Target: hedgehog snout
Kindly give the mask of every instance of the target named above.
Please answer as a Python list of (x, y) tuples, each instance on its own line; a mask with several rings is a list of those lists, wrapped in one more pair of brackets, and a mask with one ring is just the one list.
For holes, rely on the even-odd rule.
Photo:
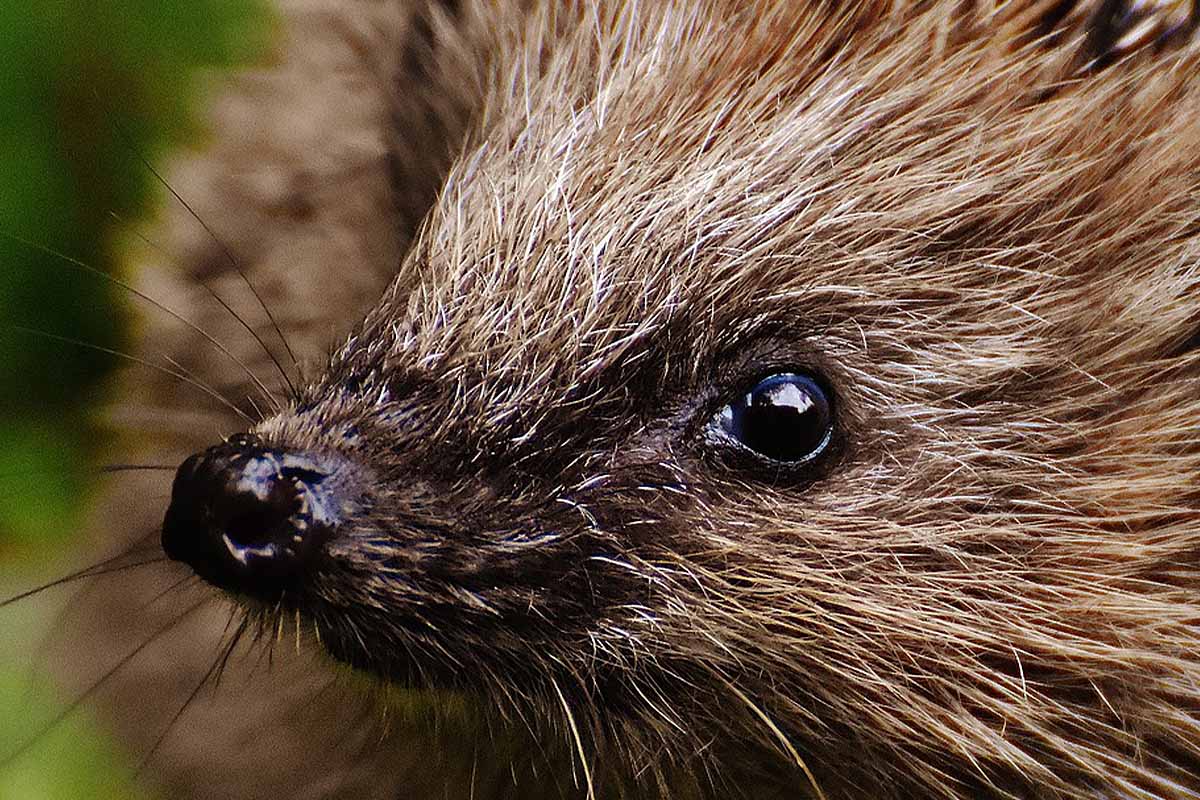
[(188, 564), (203, 580), (223, 589), (269, 601), (278, 600), (286, 590), (301, 587), (320, 559), (324, 545), (342, 522), (336, 482), (332, 478), (341, 466), (336, 458), (268, 446), (260, 437), (244, 433), (188, 458), (178, 469), (162, 529), (162, 547), (169, 558)]

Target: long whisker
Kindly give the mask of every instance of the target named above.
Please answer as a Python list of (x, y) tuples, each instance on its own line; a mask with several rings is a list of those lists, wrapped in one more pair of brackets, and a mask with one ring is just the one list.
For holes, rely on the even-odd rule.
[[(33, 250), (44, 253), (119, 287), (170, 316), (201, 336), (221, 353), (234, 362), (247, 376), (273, 407), (278, 407), (278, 401), (258, 376), (239, 358), (218, 340), (202, 328), (157, 300), (118, 278), (83, 261), (49, 247), (6, 232), (0, 232), (0, 236), (7, 238)], [(292, 387), (290, 380), (287, 384)]]
[[(199, 583), (199, 578), (193, 573), (189, 572), (187, 574), (173, 582), (140, 605), (137, 610), (139, 612), (144, 612), (155, 604), (161, 599), (176, 592), (181, 587), (190, 582)], [(166, 563), (170, 560), (164, 557), (161, 562)]]
[[(70, 612), (82, 606), (84, 598), (98, 584), (90, 581), (72, 593), (70, 599), (59, 608), (51, 625), (47, 626), (47, 632), (37, 647), (31, 662), (35, 665), (44, 663), (57, 635), (64, 627)], [(165, 557), (157, 540), (158, 531), (156, 527), (130, 543), (128, 547), (116, 556), (106, 560), (110, 563), (122, 557), (132, 557), (136, 554), (154, 553), (156, 557), (146, 559), (138, 564), (128, 566), (149, 566), (168, 563), (169, 559)], [(179, 587), (191, 580), (195, 580), (195, 575), (189, 572), (140, 606), (136, 611), (143, 612), (167, 594), (174, 593)], [(117, 569), (105, 569), (100, 571), (79, 575), (77, 579), (89, 579), (121, 571)]]
[(172, 472), (176, 470), (178, 466), (150, 464), (107, 464), (109, 465), (72, 467), (35, 468), (12, 471), (0, 474), (0, 484), (25, 478), (49, 475), (58, 475), (74, 472), (89, 474), (116, 474), (143, 471), (155, 471)]
[(234, 638), (217, 656), (195, 687), (172, 717), (151, 747), (142, 758), (134, 771), (135, 776), (140, 776), (151, 761), (183, 715), (192, 704), (219, 668), (223, 665), (238, 642), (238, 638)]
[(10, 329), (108, 354), (131, 362), (154, 369), (184, 382), (204, 392), (238, 415), (249, 425), (253, 425), (256, 421), (221, 393), (195, 378), (133, 355), (70, 337), (11, 324)]
[(62, 577), (36, 587), (0, 601), (0, 609), (31, 597), (52, 588), (76, 582), (84, 579), (114, 574), (149, 565), (161, 563), (165, 563), (168, 559), (163, 556), (159, 556), (152, 558), (135, 562), (100, 568), (96, 568)]
[(106, 474), (140, 471), (165, 471), (172, 472), (176, 470), (177, 466), (170, 465), (150, 464), (136, 464), (129, 463), (125, 464), (109, 464), (91, 468), (98, 472)]
[[(47, 631), (36, 647), (30, 660), (36, 675), (38, 665), (46, 663), (50, 651), (55, 644), (57, 636), (63, 630), (70, 612), (80, 607), (82, 599), (95, 584), (87, 583), (74, 592), (69, 601), (63, 604), (55, 615), (52, 624), (47, 627)], [(106, 569), (79, 576), (78, 579), (92, 579), (138, 567), (168, 563), (168, 559), (159, 552), (157, 557), (134, 563)], [(137, 611), (144, 611), (164, 596), (173, 592), (195, 576), (189, 574), (152, 598), (141, 606)], [(138, 545), (152, 536), (145, 536), (124, 554), (129, 555), (143, 551), (159, 551), (158, 545)], [(34, 683), (31, 676), (30, 685)]]
[[(274, 315), (244, 271), (229, 247), (194, 209), (140, 152), (135, 150), (135, 155), (144, 166), (204, 230), (211, 239), (222, 251), (228, 261), (246, 285), (267, 316), (277, 336), (283, 345), (294, 368), (299, 375), (300, 369), (298, 360), (287, 339), (284, 335)], [(292, 396), (297, 396), (296, 387), (273, 353), (259, 340), (287, 384)]]
[[(258, 332), (238, 313), (229, 304), (208, 282), (196, 276), (189, 276), (198, 283), (219, 303), (221, 307), (231, 315), (241, 327), (249, 333), (271, 361), (284, 380), (293, 396), (296, 394), (295, 388), (279, 361)], [(170, 256), (160, 247), (140, 232), (134, 231), (136, 237), (169, 260)], [(123, 223), (128, 224), (127, 220), (115, 212), (109, 211), (110, 216)], [(245, 282), (250, 283), (235, 262), (234, 267)], [(281, 339), (287, 349), (287, 342), (280, 334)], [(227, 257), (232, 257), (226, 249)], [(276, 331), (279, 332), (279, 327), (275, 326)], [(296, 361), (293, 354), (291, 360)], [(217, 242), (223, 248), (223, 243)], [(263, 301), (259, 298), (260, 306)], [(254, 287), (250, 286), (252, 293)], [(269, 317), (271, 312), (267, 311)], [(291, 350), (288, 348), (289, 355)]]
[(219, 687), (230, 657), (234, 650), (234, 646), (239, 643), (248, 627), (249, 623), (249, 617), (243, 616), (238, 626), (232, 635), (231, 644), (225, 651), (215, 675), (214, 682), (214, 691)]
[[(160, 356), (172, 367), (181, 373), (199, 382), (208, 384), (198, 377), (195, 372), (187, 368), (174, 358), (164, 353), (160, 353)], [(263, 418), (263, 413), (257, 402), (252, 395), (247, 395), (246, 398), (251, 405), (258, 418)]]
[(165, 557), (160, 555), (154, 558), (136, 561), (126, 564), (117, 564), (121, 559), (128, 558), (142, 550), (157, 549), (150, 546), (138, 547), (136, 542), (135, 546), (111, 557), (7, 598), (0, 600), (0, 608), (4, 608), (18, 602), (53, 588), (72, 583), (94, 576), (110, 574), (165, 561)]
[(118, 672), (151, 644), (207, 603), (215, 598), (210, 596), (197, 602), (158, 628), (89, 686), (74, 700), (57, 714), (34, 735), (22, 743), (12, 752), (0, 760), (0, 769), (8, 767), (28, 751), (51, 730), (57, 726), (88, 700)]
[[(103, 466), (61, 467), (44, 467), (16, 470), (0, 474), (0, 486), (7, 484), (16, 484), (26, 479), (47, 476), (59, 476), (64, 474), (75, 473), (91, 475), (114, 474), (126, 474), (136, 472), (175, 472), (177, 466), (159, 465), (125, 464), (112, 464)], [(0, 491), (0, 497), (10, 496), (13, 492)]]

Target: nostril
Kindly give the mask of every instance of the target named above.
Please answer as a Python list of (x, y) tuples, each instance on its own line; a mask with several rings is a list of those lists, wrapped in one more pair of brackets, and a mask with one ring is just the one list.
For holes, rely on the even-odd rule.
[(224, 524), (224, 533), (232, 542), (240, 545), (252, 547), (257, 546), (270, 542), (274, 533), (280, 522), (278, 517), (266, 511), (245, 513), (234, 517)]
[(284, 590), (302, 582), (319, 550), (339, 522), (327, 480), (336, 466), (331, 459), (266, 447), (257, 437), (237, 437), (185, 460), (177, 473), (162, 530), (162, 545), (170, 558), (188, 563), (201, 577), (217, 586), (261, 597), (277, 597)]
[(259, 545), (288, 534), (287, 528), (295, 526), (304, 512), (306, 495), (317, 490), (320, 481), (315, 477), (321, 474), (311, 470), (313, 479), (306, 481), (297, 480), (290, 470), (282, 470), (276, 459), (266, 456), (248, 459), (243, 463), (233, 465), (225, 479), (226, 485), (220, 487), (211, 500), (211, 510), (214, 526), (218, 528), (235, 544), (249, 546)]

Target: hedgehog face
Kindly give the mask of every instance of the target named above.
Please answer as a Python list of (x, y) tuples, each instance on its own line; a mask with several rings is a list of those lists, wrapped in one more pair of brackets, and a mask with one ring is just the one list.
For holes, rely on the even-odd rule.
[[(1043, 791), (1081, 798), (1111, 780), (1157, 793), (1196, 774), (1195, 720), (1163, 712), (1196, 706), (1194, 487), (1200, 455), (1190, 423), (1196, 409), (1194, 198), (1181, 187), (1200, 169), (1200, 152), (1169, 146), (1198, 97), (1175, 97), (1169, 119), (1160, 102), (1180, 86), (1046, 82), (1047, 62), (1031, 44), (998, 64), (987, 41), (931, 58), (921, 25), (862, 43), (836, 25), (797, 30), (786, 48), (765, 28), (731, 49), (725, 36), (668, 70), (660, 49), (606, 73), (574, 49), (530, 79), (530, 115), (480, 130), (391, 288), (292, 409), (189, 465), (177, 481), (173, 541), (204, 525), (217, 542), (196, 558), (226, 559), (232, 588), (305, 615), (333, 656), (391, 682), (459, 688), (588, 716), (596, 736), (689, 754), (715, 738), (784, 753), (822, 786), (892, 795)], [(662, 105), (683, 110), (666, 131)], [(222, 499), (190, 500), (212, 486)]]

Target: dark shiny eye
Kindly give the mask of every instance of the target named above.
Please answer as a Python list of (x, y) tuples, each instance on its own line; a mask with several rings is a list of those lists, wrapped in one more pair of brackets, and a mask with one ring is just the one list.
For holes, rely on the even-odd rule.
[(829, 394), (812, 376), (798, 373), (780, 373), (762, 379), (743, 395), (721, 408), (709, 425), (709, 430), (719, 439), (732, 441), (763, 458), (787, 464), (797, 464), (810, 461), (824, 451), (832, 437), (833, 413)]

